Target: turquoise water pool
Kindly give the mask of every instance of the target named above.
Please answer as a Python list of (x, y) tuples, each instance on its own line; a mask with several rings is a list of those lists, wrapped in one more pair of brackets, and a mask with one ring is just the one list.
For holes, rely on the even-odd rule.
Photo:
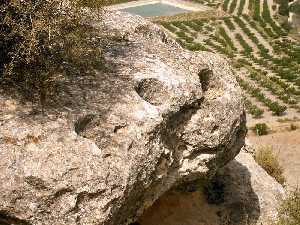
[(160, 3), (156, 3), (154, 4), (150, 4), (122, 9), (122, 11), (124, 11), (128, 12), (132, 14), (139, 15), (144, 17), (163, 16), (170, 16), (182, 13), (192, 12), (181, 8), (166, 4)]

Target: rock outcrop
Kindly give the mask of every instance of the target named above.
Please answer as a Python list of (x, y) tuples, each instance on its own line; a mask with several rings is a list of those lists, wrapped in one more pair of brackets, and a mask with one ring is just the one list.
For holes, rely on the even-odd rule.
[(70, 79), (58, 98), (57, 108), (48, 111), (48, 115), (44, 116), (32, 112), (31, 107), (11, 98), (4, 93), (0, 92), (0, 224), (63, 225), (80, 224), (125, 225), (134, 220), (161, 195), (175, 184), (201, 176), (209, 176), (236, 156), (243, 145), (246, 132), (245, 117), (240, 90), (226, 61), (219, 56), (208, 52), (194, 53), (184, 50), (173, 41), (157, 26), (141, 18), (118, 12), (113, 13), (107, 12), (101, 23), (95, 22), (95, 27), (104, 26), (101, 32), (111, 35), (103, 51), (109, 70), (99, 72), (94, 76), (74, 77)]
[[(214, 187), (211, 188), (211, 197), (205, 193), (201, 187), (201, 183), (194, 182), (185, 188), (173, 188), (162, 196), (140, 217), (139, 221), (141, 225), (214, 225), (249, 225), (274, 224), (273, 221), (276, 220), (277, 211), (280, 201), (284, 195), (284, 191), (281, 185), (273, 178), (268, 175), (255, 161), (251, 154), (242, 151), (235, 159), (230, 162), (223, 168), (219, 170), (213, 181)], [(214, 202), (209, 202), (214, 198)]]
[(243, 151), (237, 156), (237, 157), (218, 172), (218, 179), (222, 180), (225, 186), (225, 201), (223, 205), (227, 212), (227, 216), (228, 224), (232, 225), (265, 224), (270, 224), (270, 221), (276, 221), (277, 217), (277, 210), (281, 201), (285, 194), (283, 187), (261, 167), (256, 163), (252, 155)]

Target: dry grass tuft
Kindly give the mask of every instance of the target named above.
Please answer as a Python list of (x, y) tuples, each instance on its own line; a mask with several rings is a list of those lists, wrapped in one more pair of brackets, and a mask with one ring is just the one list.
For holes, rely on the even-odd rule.
[(290, 192), (287, 198), (283, 200), (280, 207), (278, 211), (278, 215), (279, 219), (278, 223), (275, 225), (299, 225), (300, 223), (300, 189), (298, 188), (293, 191)]
[(56, 0), (30, 0), (26, 1), (18, 0), (3, 0), (0, 6), (0, 88), (9, 87), (8, 90), (12, 87), (17, 90), (30, 100), (35, 99), (40, 100), (42, 109), (50, 95), (54, 96), (55, 87), (56, 83), (61, 81), (71, 75), (73, 75), (93, 72), (101, 63), (101, 50), (93, 28), (89, 23), (89, 19), (87, 14), (82, 7), (92, 6), (99, 8), (102, 1), (98, 0), (89, 1), (85, 0), (73, 0), (68, 2)]
[(267, 147), (260, 148), (260, 149), (256, 151), (255, 157), (255, 161), (271, 176), (275, 178), (275, 180), (281, 184), (283, 184), (285, 183), (285, 179), (283, 175), (283, 169), (280, 165), (278, 160), (278, 156), (274, 154), (272, 147), (267, 146)]

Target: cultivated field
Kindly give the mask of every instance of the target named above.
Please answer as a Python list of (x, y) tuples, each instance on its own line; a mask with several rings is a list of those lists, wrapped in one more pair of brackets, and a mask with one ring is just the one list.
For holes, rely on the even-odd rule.
[[(166, 20), (160, 23), (182, 46), (193, 51), (209, 51), (219, 53), (229, 60), (233, 66), (236, 78), (244, 92), (244, 98), (248, 116), (247, 117), (249, 131), (248, 137), (255, 146), (272, 145), (287, 170), (288, 183), (295, 185), (294, 176), (300, 175), (294, 171), (300, 171), (300, 165), (293, 169), (288, 162), (293, 162), (300, 148), (300, 102), (300, 43), (289, 36), (286, 24), (281, 24), (276, 19), (278, 7), (272, 0), (225, 0), (218, 6), (220, 10), (226, 12), (225, 16), (202, 19), (195, 19), (182, 21)], [(294, 141), (290, 145), (289, 140), (294, 137)], [(267, 136), (258, 136), (256, 135), (267, 134)], [(284, 143), (285, 149), (281, 149)]]
[[(286, 167), (294, 165), (285, 162), (292, 161), (295, 156), (295, 149), (300, 149), (300, 112), (300, 42), (292, 38), (289, 32), (289, 28), (278, 12), (284, 10), (277, 4), (282, 0), (188, 0), (212, 7), (209, 11), (176, 15), (171, 17), (156, 17), (151, 19), (159, 24), (185, 48), (194, 51), (207, 51), (219, 53), (232, 63), (236, 78), (244, 92), (244, 97), (247, 114), (248, 137), (255, 146), (272, 145)], [(299, 175), (292, 172), (291, 176), (287, 173), (288, 180), (293, 181), (293, 177)], [(293, 144), (288, 143), (291, 137), (295, 137)], [(287, 168), (288, 171), (296, 171), (292, 168)], [(300, 165), (295, 169), (300, 171)], [(281, 150), (284, 142), (285, 149)]]
[(216, 52), (220, 53), (229, 59), (234, 67), (237, 79), (244, 91), (244, 95), (246, 106), (250, 116), (248, 121), (252, 124), (261, 121), (272, 122), (281, 117), (297, 120), (296, 118), (299, 113), (300, 88), (300, 44), (287, 36), (287, 31), (274, 20), (272, 16), (274, 13), (271, 6), (272, 1), (268, 0), (225, 0), (221, 8), (229, 14), (223, 18), (182, 21), (162, 22), (161, 25), (174, 35), (182, 46), (194, 51), (202, 50)]

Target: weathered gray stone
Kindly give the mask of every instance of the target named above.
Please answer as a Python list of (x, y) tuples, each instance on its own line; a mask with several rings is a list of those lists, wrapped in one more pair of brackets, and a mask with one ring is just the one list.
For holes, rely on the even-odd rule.
[[(147, 209), (139, 219), (141, 225), (215, 225), (251, 225), (274, 224), (277, 216), (277, 209), (281, 200), (284, 195), (284, 191), (281, 185), (273, 178), (268, 175), (255, 161), (252, 155), (242, 150), (241, 153), (224, 167), (220, 169), (209, 185), (201, 180), (173, 188), (160, 197), (152, 206)], [(207, 188), (200, 188), (204, 186)]]
[(105, 26), (102, 31), (104, 35), (109, 35), (104, 54), (109, 70), (105, 72), (98, 72), (96, 76), (73, 77), (64, 85), (55, 109), (47, 109), (47, 116), (32, 113), (30, 105), (14, 100), (3, 93), (0, 94), (0, 220), (1, 224), (29, 224), (40, 225), (44, 224), (59, 225), (83, 224), (124, 225), (133, 220), (174, 184), (200, 176), (206, 176), (233, 159), (243, 146), (245, 134), (245, 117), (240, 90), (226, 61), (219, 56), (208, 52), (193, 53), (182, 49), (155, 25), (141, 18), (119, 12), (113, 13), (106, 12), (102, 23), (95, 23), (95, 27)]
[(284, 198), (285, 192), (282, 186), (272, 177), (267, 174), (265, 170), (260, 167), (255, 161), (252, 155), (243, 151), (235, 158), (235, 159), (226, 165), (223, 169), (219, 171), (218, 176), (225, 184), (225, 202), (222, 207), (225, 208), (227, 224), (231, 225), (266, 224), (272, 224), (271, 221), (276, 221), (277, 217), (277, 210), (282, 199)]

